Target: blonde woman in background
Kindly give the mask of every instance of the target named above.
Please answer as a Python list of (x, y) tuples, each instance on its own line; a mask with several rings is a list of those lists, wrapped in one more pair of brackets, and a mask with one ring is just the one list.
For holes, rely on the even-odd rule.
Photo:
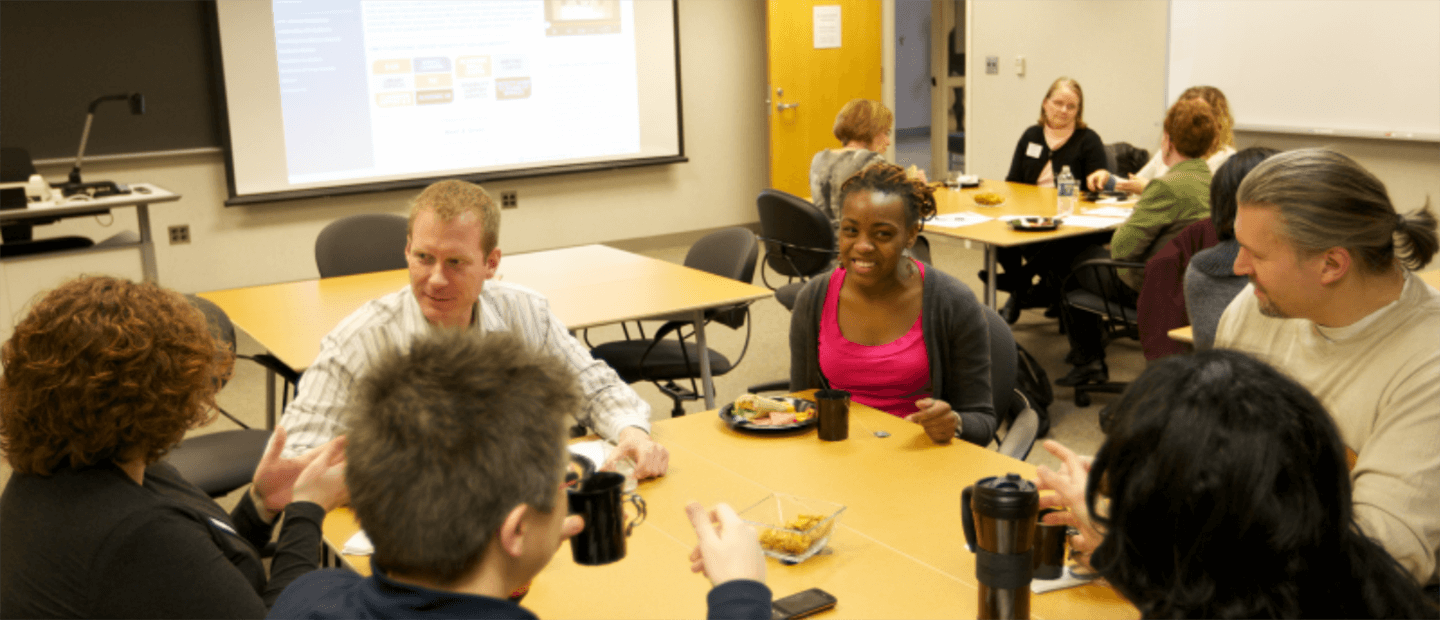
[[(1234, 120), (1223, 92), (1212, 86), (1193, 86), (1184, 91), (1176, 102), (1199, 98), (1209, 104), (1218, 123), (1216, 142), (1204, 156), (1207, 164), (1212, 174), (1236, 152), (1233, 130)], [(1149, 182), (1166, 174), (1170, 168), (1163, 161), (1163, 149), (1156, 152), (1144, 168), (1127, 179), (1115, 178), (1115, 189), (1134, 194), (1141, 194)], [(1093, 185), (1104, 186), (1108, 181), (1111, 175), (1105, 171)]]

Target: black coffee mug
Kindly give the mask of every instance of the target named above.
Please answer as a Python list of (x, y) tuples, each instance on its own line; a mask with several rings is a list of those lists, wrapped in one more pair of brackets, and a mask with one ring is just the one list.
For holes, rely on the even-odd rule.
[(1064, 573), (1068, 526), (1061, 524), (1047, 524), (1043, 522), (1046, 514), (1059, 511), (1053, 509), (1046, 509), (1038, 512), (1034, 545), (1033, 568), (1033, 578), (1043, 580), (1059, 579)]
[(817, 391), (815, 395), (817, 406), (817, 434), (822, 441), (835, 441), (848, 439), (850, 396), (850, 392), (836, 389), (822, 389)]
[[(584, 520), (584, 529), (570, 539), (573, 557), (576, 563), (584, 565), (602, 565), (617, 561), (626, 556), (626, 540), (636, 526), (643, 522), (646, 516), (646, 505), (637, 493), (623, 493), (625, 476), (615, 472), (601, 471), (581, 481), (579, 488), (567, 491), (569, 514), (581, 515)], [(624, 508), (627, 502), (635, 505), (637, 513), (634, 522), (626, 522)]]

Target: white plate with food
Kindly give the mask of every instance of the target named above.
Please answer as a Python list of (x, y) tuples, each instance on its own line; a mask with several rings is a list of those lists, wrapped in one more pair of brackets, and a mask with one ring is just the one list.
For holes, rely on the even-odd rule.
[(761, 433), (787, 433), (811, 428), (816, 424), (815, 406), (812, 402), (792, 397), (767, 397), (751, 394), (747, 394), (719, 408), (719, 417), (732, 428), (741, 431)]

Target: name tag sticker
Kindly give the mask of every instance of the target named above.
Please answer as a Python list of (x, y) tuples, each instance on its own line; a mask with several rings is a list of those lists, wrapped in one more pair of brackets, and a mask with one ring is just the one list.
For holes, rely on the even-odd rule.
[(1043, 146), (1037, 143), (1031, 142), (1027, 145), (1026, 155), (1031, 158), (1039, 158), (1043, 151)]

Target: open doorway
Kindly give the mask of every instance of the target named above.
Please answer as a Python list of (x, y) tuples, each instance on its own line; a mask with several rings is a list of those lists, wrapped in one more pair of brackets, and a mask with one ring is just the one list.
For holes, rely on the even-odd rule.
[(964, 158), (965, 18), (966, 0), (894, 0), (894, 42), (895, 162), (903, 167), (914, 165), (924, 170), (930, 180), (943, 180), (950, 170), (964, 170)]

